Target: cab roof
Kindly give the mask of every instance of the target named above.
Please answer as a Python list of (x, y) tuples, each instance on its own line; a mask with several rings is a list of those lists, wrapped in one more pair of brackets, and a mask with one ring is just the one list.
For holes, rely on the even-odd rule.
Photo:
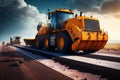
[(62, 8), (58, 8), (54, 11), (50, 13), (54, 14), (58, 12), (64, 12), (74, 14), (74, 12), (70, 9)]
[(87, 16), (83, 15), (85, 16), (79, 16), (76, 18), (81, 19), (81, 18), (86, 19), (97, 20), (99, 19), (97, 18), (92, 17), (94, 16)]

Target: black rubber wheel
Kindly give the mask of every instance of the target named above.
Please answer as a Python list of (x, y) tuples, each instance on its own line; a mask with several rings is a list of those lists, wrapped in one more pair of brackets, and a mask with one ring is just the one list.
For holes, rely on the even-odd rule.
[(38, 35), (37, 34), (35, 38), (36, 42), (36, 48), (41, 49), (43, 49), (43, 39), (44, 37)]
[(44, 39), (43, 45), (44, 44), (43, 46), (45, 50), (51, 50), (52, 48), (50, 44), (50, 35), (46, 35)]
[(70, 53), (71, 51), (72, 40), (71, 39), (68, 33), (66, 32), (61, 32), (59, 33), (58, 34), (56, 40), (56, 45), (57, 43), (56, 47), (57, 45), (57, 51), (61, 53)]

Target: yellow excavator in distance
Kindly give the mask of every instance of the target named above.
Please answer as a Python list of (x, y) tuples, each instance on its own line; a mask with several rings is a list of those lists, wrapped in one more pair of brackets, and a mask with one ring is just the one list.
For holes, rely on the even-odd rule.
[(85, 52), (94, 52), (99, 50), (100, 49), (104, 48), (104, 47), (108, 40), (108, 36), (107, 32), (105, 32), (100, 28), (99, 21), (97, 18), (93, 18), (92, 16), (88, 17), (89, 16), (82, 16), (82, 12), (80, 12), (80, 16), (75, 15), (75, 18), (73, 11), (70, 9), (61, 8), (57, 8), (55, 11), (51, 12), (48, 9), (48, 19), (51, 20), (51, 23), (47, 24), (39, 24), (37, 27), (38, 32), (34, 39), (24, 39), (24, 40), (26, 44), (39, 49), (53, 50), (57, 49), (56, 50), (61, 53), (66, 53), (72, 51), (76, 51), (83, 50)]

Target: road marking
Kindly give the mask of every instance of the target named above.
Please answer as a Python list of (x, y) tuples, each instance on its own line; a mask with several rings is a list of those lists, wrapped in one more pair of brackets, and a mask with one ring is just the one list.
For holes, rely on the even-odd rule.
[(73, 60), (82, 62), (91, 64), (101, 66), (110, 68), (120, 70), (120, 63), (116, 62), (115, 62), (104, 60), (97, 59), (84, 57), (78, 56), (71, 56), (64, 54), (60, 54), (52, 52), (52, 53), (44, 51), (41, 51), (47, 54), (52, 54), (52, 55), (64, 58), (68, 59), (72, 59)]
[(120, 63), (116, 62), (109, 61), (97, 59), (89, 58), (77, 56), (61, 56), (67, 59), (72, 59), (73, 60), (82, 62), (91, 64), (101, 66), (110, 68), (120, 70)]
[(92, 53), (92, 55), (100, 55), (104, 56), (113, 57), (120, 58), (120, 55), (110, 54), (106, 53), (108, 54), (98, 53)]

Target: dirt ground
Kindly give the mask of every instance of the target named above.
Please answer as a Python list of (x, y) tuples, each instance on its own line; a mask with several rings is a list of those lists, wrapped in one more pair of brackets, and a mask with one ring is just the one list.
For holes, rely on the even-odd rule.
[(60, 73), (56, 71), (55, 71), (52, 69), (34, 60), (18, 52), (17, 52), (11, 48), (10, 48), (6, 46), (0, 46), (0, 80), (72, 80), (68, 77), (67, 77)]

